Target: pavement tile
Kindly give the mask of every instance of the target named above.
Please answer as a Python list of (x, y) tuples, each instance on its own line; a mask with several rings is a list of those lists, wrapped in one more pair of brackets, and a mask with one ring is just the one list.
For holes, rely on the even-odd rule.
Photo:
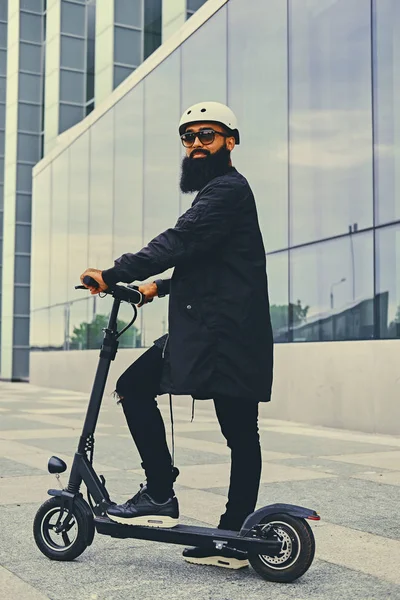
[(373, 467), (388, 469), (399, 470), (400, 468), (400, 450), (398, 451), (390, 451), (369, 453), (355, 454), (347, 454), (332, 457), (332, 456), (327, 457), (327, 455), (321, 458), (328, 458), (333, 461), (337, 461), (342, 462), (363, 465)]
[[(298, 504), (318, 510), (323, 520), (313, 526), (317, 541), (316, 559), (308, 573), (296, 583), (286, 586), (264, 582), (252, 569), (235, 572), (186, 564), (181, 557), (182, 547), (134, 540), (118, 540), (96, 535), (93, 545), (73, 563), (51, 562), (40, 554), (32, 540), (32, 523), (36, 510), (47, 497), (47, 488), (58, 486), (55, 478), (47, 473), (47, 460), (51, 454), (59, 454), (70, 466), (82, 425), (88, 395), (66, 390), (43, 389), (24, 384), (0, 383), (1, 416), (0, 421), (0, 502), (5, 501), (0, 510), (1, 539), (10, 542), (0, 544), (0, 560), (12, 585), (5, 589), (0, 575), (0, 596), (7, 589), (6, 600), (37, 598), (31, 593), (18, 591), (19, 581), (23, 581), (40, 595), (36, 600), (132, 600), (143, 596), (147, 599), (246, 600), (286, 600), (373, 600), (400, 599), (399, 571), (400, 557), (400, 517), (398, 509), (398, 488), (400, 484), (400, 437), (372, 435), (268, 419), (262, 409), (260, 423), (263, 457), (263, 469), (258, 506), (279, 502)], [(216, 525), (227, 501), (230, 452), (219, 429), (212, 402), (195, 402), (195, 420), (191, 423), (191, 401), (184, 398), (174, 398), (175, 460), (181, 472), (175, 488), (180, 504), (182, 523)], [(144, 479), (139, 456), (127, 429), (123, 414), (112, 399), (106, 398), (100, 414), (95, 456), (96, 471), (105, 473), (111, 497), (119, 502), (131, 497)], [(169, 443), (171, 433), (168, 398), (163, 396), (158, 402), (166, 424)]]
[(375, 482), (379, 484), (384, 484), (396, 486), (400, 486), (400, 471), (396, 471), (392, 472), (369, 472), (359, 473), (353, 476), (353, 477), (367, 481)]
[[(15, 440), (22, 439), (31, 440), (38, 439), (67, 438), (71, 438), (76, 441), (78, 433), (77, 429), (68, 428), (57, 429), (53, 428), (41, 429), (19, 430), (14, 430), (6, 431), (0, 430), (0, 439), (8, 440)], [(109, 435), (106, 433), (97, 432), (98, 437)]]
[(10, 459), (2, 457), (0, 457), (0, 478), (11, 477), (23, 476), (28, 475), (43, 475), (43, 470), (38, 469), (21, 463), (15, 460)]
[(48, 600), (49, 597), (44, 595), (27, 583), (0, 565), (0, 588), (2, 591), (3, 598), (10, 600), (20, 600), (24, 598), (29, 598), (29, 600)]

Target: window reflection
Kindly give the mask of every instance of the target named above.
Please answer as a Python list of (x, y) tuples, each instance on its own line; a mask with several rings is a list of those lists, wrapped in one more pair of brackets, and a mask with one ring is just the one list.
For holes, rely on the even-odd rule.
[(346, 233), (350, 224), (357, 223), (359, 229), (372, 226), (372, 145), (370, 11), (370, 0), (340, 0), (322, 3), (318, 0), (291, 0), (289, 16), (290, 159), (291, 221), (291, 241), (293, 245)]
[(379, 332), (381, 338), (400, 338), (400, 225), (393, 226), (377, 230), (376, 235), (376, 271), (377, 311), (379, 322)]
[(218, 102), (226, 103), (226, 41), (227, 37), (226, 28), (226, 7), (224, 7), (190, 37), (182, 47), (182, 99), (183, 109), (191, 105), (206, 99), (211, 99)]
[(128, 93), (115, 107), (115, 141), (114, 164), (114, 209), (113, 232), (113, 258), (117, 258), (125, 252), (138, 252), (143, 246), (142, 224), (143, 200), (143, 83)]
[(288, 295), (289, 291), (288, 280), (288, 252), (286, 251), (267, 256), (267, 270), (269, 294), (271, 319), (274, 337), (274, 342), (288, 342), (289, 324), (289, 304)]
[[(235, 149), (232, 156), (234, 164), (248, 179), (255, 195), (260, 224), (267, 252), (288, 247), (288, 207), (287, 136), (288, 120), (287, 95), (287, 4), (279, 0), (270, 0), (266, 2), (247, 3), (240, 0), (231, 0), (228, 4), (228, 98), (230, 107), (234, 110), (238, 118), (242, 144)], [(245, 30), (251, 31), (251, 35), (242, 35)]]
[(32, 235), (33, 240), (31, 262), (31, 306), (32, 314), (30, 324), (31, 347), (44, 347), (48, 345), (49, 339), (49, 312), (42, 309), (49, 306), (49, 291), (50, 257), (49, 253), (50, 237), (51, 193), (51, 166), (49, 166), (36, 175), (33, 181), (33, 196)]
[(113, 149), (114, 141), (113, 124), (114, 108), (94, 123), (90, 130), (91, 141), (90, 148), (90, 195), (89, 218), (89, 266), (101, 269), (105, 269), (113, 266), (112, 245), (113, 186)]
[(67, 288), (67, 299), (82, 299), (82, 292), (73, 288), (79, 284), (79, 275), (89, 266), (88, 247), (88, 221), (89, 199), (89, 132), (86, 132), (73, 143), (70, 148), (69, 206), (68, 217), (68, 265)]
[(374, 337), (373, 278), (373, 234), (368, 232), (296, 249), (290, 252), (290, 318), (293, 341), (313, 341), (366, 339)]
[(69, 196), (68, 192), (69, 186), (69, 150), (66, 150), (56, 158), (52, 166), (53, 171), (52, 182), (52, 197), (57, 206), (51, 211), (50, 232), (50, 278), (49, 282), (50, 286), (49, 301), (50, 305), (65, 302), (68, 296), (68, 284), (67, 277), (59, 275), (62, 273), (67, 274), (68, 256), (68, 211)]
[(49, 303), (51, 307), (50, 312), (50, 334), (49, 347), (56, 349), (65, 349), (66, 326), (65, 317), (65, 308), (64, 304), (67, 298), (67, 277), (60, 275), (67, 273), (68, 257), (68, 213), (69, 151), (65, 150), (52, 165), (52, 197), (57, 206), (51, 211), (50, 236), (50, 250)]
[[(175, 224), (179, 213), (179, 184), (181, 147), (178, 132), (178, 127), (180, 116), (180, 101), (179, 82), (180, 66), (179, 53), (175, 52), (145, 79), (144, 151), (144, 244), (146, 244), (158, 234)], [(144, 318), (144, 339), (152, 341), (161, 334), (161, 325), (163, 317), (153, 318), (147, 309)], [(152, 311), (160, 310), (164, 314), (167, 310), (167, 301), (156, 309), (152, 306)], [(160, 90), (163, 90), (162, 109), (160, 111)]]
[(398, 99), (400, 60), (399, 29), (400, 25), (400, 6), (398, 0), (373, 0), (373, 50), (375, 121), (375, 143), (374, 150), (376, 181), (376, 217), (379, 224), (400, 219), (400, 201), (398, 192), (400, 177), (400, 156), (398, 150), (400, 142), (400, 130), (396, 125), (400, 118), (400, 110)]
[(90, 313), (90, 321), (92, 320), (93, 310), (93, 305), (94, 301), (88, 296), (87, 292), (81, 290), (81, 299), (69, 304), (67, 317), (68, 321), (68, 329), (67, 350), (84, 350), (88, 348), (88, 333), (87, 329)]

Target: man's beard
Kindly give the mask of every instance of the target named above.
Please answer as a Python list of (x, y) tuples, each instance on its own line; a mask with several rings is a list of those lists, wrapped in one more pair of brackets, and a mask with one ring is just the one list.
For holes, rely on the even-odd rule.
[[(208, 182), (215, 178), (228, 172), (230, 165), (230, 152), (225, 146), (213, 154), (205, 149), (193, 149), (190, 156), (183, 159), (182, 164), (182, 168), (180, 184), (180, 188), (183, 193), (188, 193), (201, 190)], [(205, 158), (190, 158), (196, 152), (201, 152), (207, 155)]]

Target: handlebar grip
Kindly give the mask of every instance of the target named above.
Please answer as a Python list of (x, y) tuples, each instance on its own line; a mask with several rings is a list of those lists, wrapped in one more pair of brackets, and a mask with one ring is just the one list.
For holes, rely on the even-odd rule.
[(98, 282), (96, 280), (89, 276), (85, 276), (83, 279), (83, 283), (88, 286), (95, 287), (93, 288), (98, 288), (99, 286)]

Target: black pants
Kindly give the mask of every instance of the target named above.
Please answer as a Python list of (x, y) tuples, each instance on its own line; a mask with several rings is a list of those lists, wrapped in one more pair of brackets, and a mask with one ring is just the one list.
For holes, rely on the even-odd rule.
[[(122, 375), (117, 382), (116, 391), (121, 400), (128, 426), (138, 449), (146, 475), (149, 494), (156, 500), (161, 502), (172, 495), (173, 482), (171, 456), (167, 444), (164, 423), (155, 398), (160, 392), (160, 384), (163, 366), (162, 351), (154, 345), (138, 358)], [(230, 398), (215, 398), (214, 403), (217, 417), (223, 434), (231, 451), (231, 468), (229, 494), (225, 514), (221, 516), (219, 527), (232, 530), (239, 530), (246, 516), (254, 511), (258, 494), (261, 470), (261, 453), (258, 429), (258, 402), (250, 399), (237, 400)], [(206, 441), (203, 448), (207, 448)]]

